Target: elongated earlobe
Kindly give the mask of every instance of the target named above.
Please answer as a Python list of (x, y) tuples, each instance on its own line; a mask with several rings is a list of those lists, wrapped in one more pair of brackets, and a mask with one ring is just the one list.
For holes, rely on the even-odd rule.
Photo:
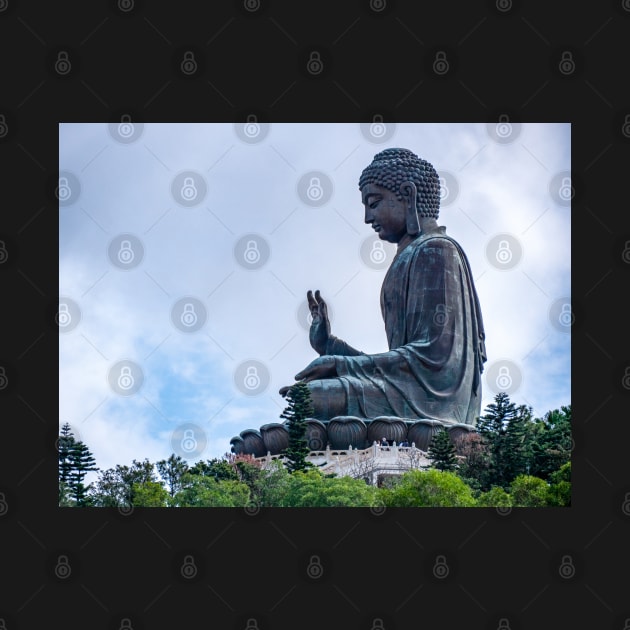
[(420, 231), (420, 227), (417, 208), (417, 189), (414, 183), (410, 181), (401, 183), (400, 190), (407, 204), (406, 225), (407, 232), (409, 235), (416, 236)]

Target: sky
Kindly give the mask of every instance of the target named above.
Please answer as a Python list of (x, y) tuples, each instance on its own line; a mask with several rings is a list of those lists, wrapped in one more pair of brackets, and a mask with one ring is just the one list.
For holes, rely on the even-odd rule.
[(496, 124), (393, 124), (376, 120), (359, 124), (262, 124), (254, 119), (238, 124), (140, 124), (125, 118), (116, 124), (61, 123), (59, 129), (59, 324), (60, 424), (69, 423), (76, 438), (86, 442), (101, 470), (147, 458), (153, 463), (175, 452), (190, 462), (218, 457), (230, 451), (230, 439), (243, 430), (278, 421), (287, 402), (277, 393), (317, 356), (308, 341), (307, 289), (319, 289), (328, 303), (333, 334), (368, 354), (388, 350), (379, 302), (380, 288), (396, 246), (382, 242), (365, 222), (357, 180), (377, 152), (390, 147), (407, 148), (434, 165), (443, 185), (439, 223), (461, 244), (469, 259), (483, 314), (488, 359), (482, 377), (482, 412), (499, 391), (507, 391), (513, 403), (531, 405), (536, 417), (570, 403), (571, 231), (570, 123), (518, 124), (503, 120)]

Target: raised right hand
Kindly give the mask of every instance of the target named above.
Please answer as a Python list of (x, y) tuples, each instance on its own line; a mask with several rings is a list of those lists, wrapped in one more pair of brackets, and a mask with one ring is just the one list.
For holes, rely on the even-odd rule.
[(325, 355), (328, 342), (331, 336), (330, 322), (328, 316), (326, 303), (320, 294), (320, 290), (316, 290), (314, 296), (312, 291), (308, 290), (307, 295), (308, 304), (312, 317), (312, 323), (309, 332), (309, 338), (312, 348), (321, 355)]

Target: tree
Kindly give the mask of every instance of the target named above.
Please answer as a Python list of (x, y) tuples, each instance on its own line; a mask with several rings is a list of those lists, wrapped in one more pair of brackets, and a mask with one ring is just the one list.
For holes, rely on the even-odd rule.
[(507, 393), (501, 392), (495, 396), (495, 402), (487, 406), (485, 415), (480, 417), (477, 426), (477, 430), (487, 447), (488, 451), (488, 466), (479, 479), (481, 490), (489, 490), (494, 484), (507, 489), (513, 479), (518, 475), (526, 472), (528, 463), (530, 446), (528, 438), (532, 409), (523, 405), (517, 407), (515, 403), (511, 402)]
[(90, 505), (91, 501), (88, 494), (89, 487), (86, 487), (83, 483), (85, 477), (89, 471), (97, 471), (98, 469), (95, 465), (95, 459), (86, 444), (80, 441), (75, 442), (70, 458), (72, 466), (69, 477), (68, 486), (77, 507), (84, 507)]
[(439, 431), (433, 435), (427, 451), (427, 457), (432, 463), (432, 468), (443, 471), (454, 471), (457, 467), (457, 459), (454, 446), (451, 440), (449, 432), (442, 426)]
[(488, 491), (480, 494), (477, 500), (477, 507), (512, 507), (512, 500), (510, 496), (502, 487), (495, 486)]
[(276, 507), (369, 507), (375, 505), (375, 498), (378, 490), (372, 486), (367, 485), (363, 480), (346, 476), (333, 478), (324, 476), (319, 470), (313, 468), (307, 471), (296, 471), (290, 474), (285, 492)]
[(68, 423), (64, 423), (60, 431), (57, 443), (58, 445), (58, 469), (59, 483), (68, 487), (72, 465), (71, 455), (76, 441), (74, 436)]
[(132, 487), (134, 507), (168, 507), (170, 498), (169, 493), (160, 482), (147, 481), (143, 483), (134, 483)]
[(289, 445), (282, 453), (286, 458), (286, 466), (291, 473), (298, 471), (306, 471), (312, 464), (305, 459), (310, 451), (306, 436), (306, 419), (313, 415), (313, 406), (310, 391), (305, 382), (298, 382), (290, 388), (286, 395), (288, 404), (280, 417), (286, 419), (289, 436)]
[(572, 444), (571, 429), (571, 405), (547, 412), (544, 417), (535, 421), (532, 434), (532, 451), (531, 474), (547, 480), (553, 472), (559, 469), (570, 460)]
[(58, 441), (58, 468), (60, 493), (59, 504), (65, 506), (72, 505), (78, 507), (84, 507), (90, 505), (90, 499), (88, 494), (89, 486), (85, 486), (83, 482), (88, 472), (97, 470), (94, 457), (85, 443), (75, 439), (69, 424), (65, 423), (61, 429)]
[(168, 484), (170, 495), (174, 496), (181, 487), (181, 477), (188, 469), (188, 465), (179, 455), (172, 454), (167, 460), (160, 460), (155, 465), (162, 480)]
[(226, 454), (222, 459), (218, 458), (214, 458), (210, 460), (196, 462), (192, 467), (188, 469), (189, 473), (203, 476), (212, 477), (216, 480), (238, 480), (239, 478), (233, 461), (237, 456)]
[(547, 505), (548, 493), (549, 486), (544, 480), (530, 475), (519, 475), (514, 479), (510, 485), (510, 493), (513, 506), (518, 507), (543, 507)]
[(391, 489), (381, 490), (386, 505), (393, 507), (471, 507), (475, 506), (475, 500), (472, 494), (472, 490), (453, 472), (432, 469), (425, 471), (413, 470), (405, 473), (397, 480)]
[(548, 491), (548, 505), (556, 507), (566, 507), (571, 505), (571, 462), (569, 461), (563, 465), (560, 469), (551, 474), (549, 479), (550, 485)]
[(470, 432), (460, 438), (459, 451), (463, 459), (460, 461), (457, 473), (474, 491), (480, 491), (483, 482), (489, 477), (490, 461), (490, 454), (488, 445), (478, 432)]
[(173, 498), (174, 505), (178, 507), (244, 507), (249, 503), (250, 491), (246, 484), (232, 480), (216, 480), (212, 477), (187, 473), (182, 476), (182, 487)]
[(134, 459), (131, 466), (117, 465), (113, 468), (99, 472), (99, 478), (93, 485), (91, 497), (95, 505), (102, 507), (133, 507), (135, 497), (134, 484), (142, 484), (146, 482), (157, 482), (153, 464), (147, 459), (141, 462)]

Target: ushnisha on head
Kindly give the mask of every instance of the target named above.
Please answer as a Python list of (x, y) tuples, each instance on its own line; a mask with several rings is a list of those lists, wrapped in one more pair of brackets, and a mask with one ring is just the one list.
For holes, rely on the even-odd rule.
[(359, 189), (363, 189), (367, 184), (373, 184), (385, 188), (394, 193), (399, 201), (403, 199), (403, 191), (401, 191), (401, 185), (406, 182), (412, 182), (416, 188), (416, 206), (419, 217), (437, 219), (439, 214), (440, 198), (440, 186), (439, 177), (433, 165), (419, 157), (410, 150), (402, 148), (388, 148), (375, 155), (371, 164), (364, 169), (359, 180)]

